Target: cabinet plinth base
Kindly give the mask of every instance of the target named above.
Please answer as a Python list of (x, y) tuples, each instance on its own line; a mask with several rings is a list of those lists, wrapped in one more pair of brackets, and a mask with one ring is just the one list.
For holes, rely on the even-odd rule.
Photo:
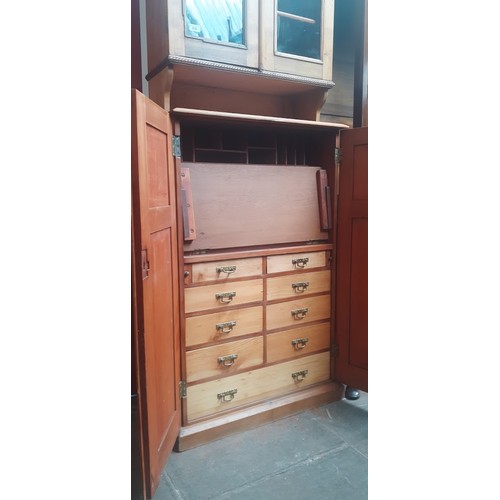
[(265, 402), (235, 412), (181, 428), (175, 447), (175, 451), (181, 452), (233, 434), (259, 426), (311, 408), (343, 399), (344, 387), (341, 383), (331, 381), (314, 387)]

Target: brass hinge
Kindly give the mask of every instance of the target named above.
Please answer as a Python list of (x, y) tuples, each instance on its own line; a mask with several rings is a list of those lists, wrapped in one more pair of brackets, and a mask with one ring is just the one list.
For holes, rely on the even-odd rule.
[(143, 249), (141, 252), (141, 259), (142, 277), (143, 281), (149, 277), (149, 273), (150, 267), (147, 253), (147, 249)]
[(341, 148), (335, 148), (335, 164), (338, 165), (339, 165), (342, 159), (343, 153)]
[(186, 381), (180, 381), (179, 384), (180, 398), (183, 399), (187, 397), (187, 388)]
[(180, 136), (178, 136), (174, 135), (173, 137), (172, 135), (172, 140), (173, 156), (177, 158), (181, 158), (181, 149)]

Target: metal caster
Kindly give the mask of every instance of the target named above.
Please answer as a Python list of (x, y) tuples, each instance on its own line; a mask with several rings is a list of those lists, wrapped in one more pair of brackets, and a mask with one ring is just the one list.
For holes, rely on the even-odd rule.
[(360, 392), (356, 389), (349, 386), (346, 386), (345, 393), (345, 398), (348, 400), (355, 400), (359, 399), (360, 395)]

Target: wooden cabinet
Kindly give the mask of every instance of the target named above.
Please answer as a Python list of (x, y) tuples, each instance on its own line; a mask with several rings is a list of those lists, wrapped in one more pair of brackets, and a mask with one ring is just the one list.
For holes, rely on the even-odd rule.
[(261, 72), (270, 76), (279, 74), (331, 81), (334, 14), (334, 0), (309, 0), (305, 2), (297, 0), (213, 0), (209, 1), (191, 0), (169, 0), (164, 2), (147, 2), (149, 39), (148, 46), (149, 71), (153, 71), (168, 58), (170, 64), (183, 63), (202, 65), (224, 64)]
[(341, 398), (342, 386), (333, 380), (335, 351), (333, 306), (334, 300), (336, 248), (335, 241), (336, 186), (335, 143), (341, 126), (309, 121), (181, 109), (173, 109), (177, 153), (175, 158), (180, 190), (179, 223), (184, 235), (179, 245), (183, 263), (181, 327), (183, 351), (183, 422), (177, 448), (182, 450), (223, 434), (237, 422), (247, 422), (249, 418), (274, 419), (277, 411), (286, 414), (308, 406)]
[[(303, 410), (342, 398), (345, 383), (367, 391), (367, 130), (351, 131), (334, 124), (262, 116), (178, 109), (168, 114), (146, 98), (135, 95), (133, 232), (134, 338), (138, 363), (139, 406), (148, 496), (156, 489), (160, 472), (175, 440), (178, 451)], [(250, 153), (252, 149), (266, 151), (255, 164)], [(343, 155), (334, 153), (337, 141), (348, 145)], [(236, 163), (228, 151), (244, 152)], [(212, 153), (199, 161), (197, 149)], [(343, 157), (340, 168), (334, 158)]]

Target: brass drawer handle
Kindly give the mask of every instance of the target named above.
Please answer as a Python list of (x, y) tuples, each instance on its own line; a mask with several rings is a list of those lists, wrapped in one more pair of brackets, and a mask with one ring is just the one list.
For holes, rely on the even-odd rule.
[(219, 331), (224, 334), (229, 333), (233, 330), (236, 325), (236, 321), (230, 321), (224, 323), (216, 324), (216, 330)]
[(218, 364), (222, 364), (224, 366), (230, 366), (234, 365), (235, 361), (238, 357), (238, 355), (236, 354), (229, 354), (231, 355), (222, 356), (217, 358)]
[(306, 315), (308, 311), (308, 308), (300, 308), (302, 309), (292, 310), (291, 313), (295, 320), (299, 320), (303, 319)]
[(309, 258), (300, 258), (296, 259), (293, 259), (291, 264), (298, 268), (305, 268), (308, 262), (309, 262)]
[(308, 288), (309, 284), (309, 283), (307, 280), (306, 282), (302, 282), (292, 283), (292, 287), (295, 292), (298, 293), (303, 293)]
[(303, 381), (308, 373), (308, 369), (293, 373), (292, 374), (292, 378), (293, 378), (295, 382)]
[(292, 340), (291, 343), (292, 345), (296, 350), (300, 350), (306, 347), (306, 345), (309, 339), (306, 336), (305, 338), (301, 338)]
[(215, 296), (217, 300), (221, 303), (227, 303), (231, 302), (234, 297), (236, 296), (236, 292), (225, 292), (221, 293), (216, 293)]
[(221, 266), (216, 267), (216, 271), (218, 274), (223, 273), (230, 274), (235, 272), (236, 270), (236, 265), (231, 265), (233, 266), (227, 266), (219, 267)]
[(237, 393), (237, 389), (233, 389), (220, 393), (217, 394), (217, 398), (222, 402), (228, 402), (234, 399), (235, 394)]

